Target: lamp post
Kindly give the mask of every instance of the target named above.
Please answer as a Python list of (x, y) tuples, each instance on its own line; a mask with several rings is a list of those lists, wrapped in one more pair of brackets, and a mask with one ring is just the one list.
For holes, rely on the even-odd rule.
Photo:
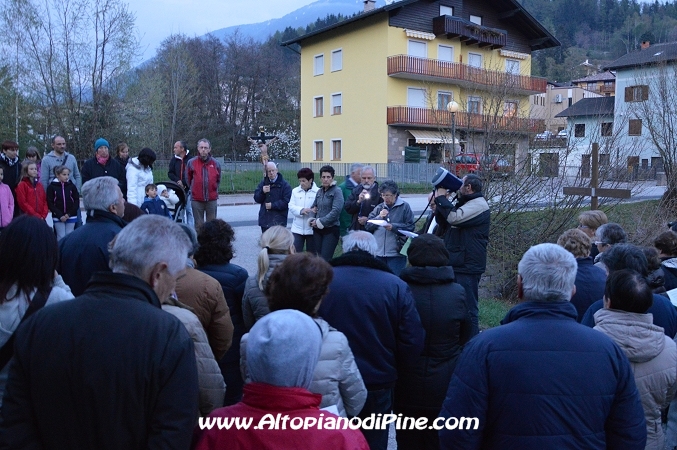
[(455, 135), (455, 115), (459, 108), (458, 103), (453, 100), (447, 103), (447, 109), (451, 114), (451, 131), (452, 151), (450, 155), (452, 162), (454, 175), (456, 175), (455, 158), (455, 148), (456, 150), (455, 143), (456, 140)]

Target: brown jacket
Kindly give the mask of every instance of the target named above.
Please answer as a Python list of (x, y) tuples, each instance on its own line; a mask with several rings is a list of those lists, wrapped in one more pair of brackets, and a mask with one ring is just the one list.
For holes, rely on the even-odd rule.
[(187, 267), (186, 274), (177, 279), (176, 288), (176, 293), (179, 301), (193, 308), (195, 314), (199, 319), (206, 332), (210, 346), (217, 361), (221, 359), (232, 344), (233, 326), (229, 311), (220, 283), (212, 277), (191, 267)]

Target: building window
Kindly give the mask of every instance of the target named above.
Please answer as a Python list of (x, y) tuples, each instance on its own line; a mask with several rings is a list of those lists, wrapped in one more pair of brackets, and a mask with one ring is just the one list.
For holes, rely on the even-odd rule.
[(628, 130), (628, 134), (631, 136), (640, 136), (642, 133), (642, 120), (640, 119), (630, 119), (628, 122), (629, 126)]
[(578, 138), (582, 138), (585, 137), (585, 124), (575, 124), (574, 133), (574, 137)]
[(609, 166), (610, 164), (610, 154), (606, 153), (600, 153), (599, 156), (599, 165), (602, 166)]
[(596, 87), (597, 87), (596, 83), (590, 82), (588, 82), (587, 85), (586, 89), (589, 91), (593, 91), (593, 92), (597, 90)]
[(514, 101), (506, 101), (504, 104), (504, 108), (503, 115), (506, 117), (517, 117), (518, 106), (518, 102)]
[(507, 59), (506, 62), (506, 72), (512, 74), (519, 75), (521, 72), (520, 65), (520, 61), (518, 60)]
[(449, 16), (453, 16), (453, 7), (448, 6), (440, 5), (440, 16), (448, 15)]
[(332, 115), (340, 115), (342, 112), (342, 96), (341, 92), (336, 94), (331, 94), (331, 99)]
[(482, 54), (470, 53), (468, 55), (468, 64), (469, 66), (481, 68), (482, 66)]
[(482, 17), (480, 16), (472, 15), (471, 14), (469, 19), (470, 21), (471, 22), (478, 25), (482, 25)]
[(606, 122), (601, 124), (601, 136), (608, 137), (608, 136), (612, 136), (613, 132), (613, 122)]
[(437, 109), (442, 110), (446, 110), (447, 106), (447, 104), (453, 100), (453, 94), (452, 92), (442, 91), (438, 91), (438, 96)]
[(426, 90), (418, 88), (408, 88), (408, 106), (416, 108), (426, 108)]
[(321, 55), (316, 55), (314, 58), (314, 76), (323, 75), (324, 71), (324, 58), (323, 54), (319, 54)]
[(319, 96), (321, 97), (315, 97), (314, 100), (314, 105), (313, 116), (316, 117), (322, 117), (323, 115), (323, 97)]
[(439, 45), (438, 48), (438, 60), (443, 61), (449, 62), (453, 62), (453, 46)]
[(649, 88), (647, 85), (641, 85), (637, 86), (630, 86), (625, 88), (625, 102), (639, 102), (648, 100), (648, 96)]
[(427, 43), (425, 42), (413, 40), (408, 40), (408, 55), (417, 57), (426, 58), (427, 56)]
[(317, 161), (321, 161), (324, 159), (323, 154), (323, 141), (314, 141), (314, 160)]
[(342, 142), (341, 140), (332, 140), (332, 155), (331, 160), (334, 161), (340, 161), (342, 156), (341, 150)]
[(469, 98), (468, 96), (467, 108), (469, 113), (478, 114), (482, 113), (481, 112), (481, 105), (482, 101), (481, 97), (470, 96)]
[(331, 72), (343, 70), (342, 69), (342, 51), (343, 50), (340, 49), (332, 51), (331, 56)]

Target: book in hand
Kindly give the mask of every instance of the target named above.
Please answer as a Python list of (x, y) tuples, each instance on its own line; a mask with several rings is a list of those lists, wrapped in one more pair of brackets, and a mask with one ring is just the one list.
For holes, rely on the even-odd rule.
[(415, 233), (410, 231), (400, 229), (398, 232), (410, 238), (414, 238), (418, 237), (418, 234)]
[(378, 226), (384, 226), (388, 224), (389, 222), (385, 220), (381, 219), (371, 219), (366, 222), (371, 223)]

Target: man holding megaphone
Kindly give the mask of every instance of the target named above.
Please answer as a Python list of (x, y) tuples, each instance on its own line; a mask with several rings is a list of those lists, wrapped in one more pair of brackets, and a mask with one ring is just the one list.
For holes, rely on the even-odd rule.
[[(472, 336), (479, 334), (478, 315), (478, 288), (480, 279), (486, 268), (486, 249), (488, 241), (490, 225), (490, 211), (489, 206), (482, 193), (482, 182), (480, 178), (473, 174), (466, 175), (461, 181), (459, 188), (457, 178), (447, 172), (433, 178), (436, 211), (435, 218), (439, 225), (436, 234), (442, 237), (450, 254), (449, 264), (453, 267), (457, 282), (464, 287), (472, 324)], [(456, 191), (456, 201), (452, 204), (447, 196), (451, 191)]]

